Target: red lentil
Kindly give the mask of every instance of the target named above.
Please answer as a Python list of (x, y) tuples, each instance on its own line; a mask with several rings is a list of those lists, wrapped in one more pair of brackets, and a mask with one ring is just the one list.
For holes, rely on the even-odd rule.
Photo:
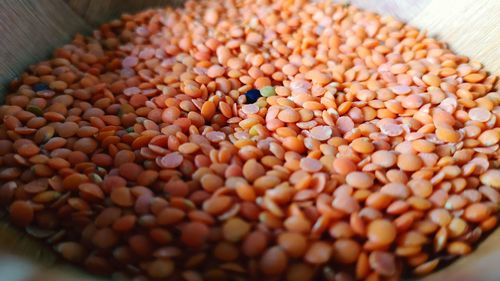
[[(78, 34), (72, 43), (56, 50), (54, 58), (34, 66), (13, 83), (5, 105), (0, 106), (0, 203), (8, 210), (11, 222), (20, 227), (35, 227), (57, 232), (47, 239), (64, 258), (95, 272), (153, 279), (219, 280), (266, 279), (295, 281), (368, 279), (399, 280), (402, 268), (421, 276), (437, 268), (442, 255), (464, 255), (472, 252), (475, 241), (496, 226), (500, 186), (498, 110), (500, 102), (495, 76), (487, 74), (478, 63), (452, 53), (442, 42), (426, 37), (413, 27), (348, 6), (332, 4), (327, 1), (248, 1), (241, 3), (222, 1), (186, 1), (184, 9), (149, 10), (104, 24), (91, 39)], [(254, 103), (248, 103), (245, 93), (256, 87), (263, 95)], [(35, 92), (35, 83), (45, 83), (47, 89)]]

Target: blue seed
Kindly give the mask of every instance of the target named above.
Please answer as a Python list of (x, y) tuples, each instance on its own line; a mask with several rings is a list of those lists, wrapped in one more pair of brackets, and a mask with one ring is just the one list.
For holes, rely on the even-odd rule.
[(32, 89), (36, 92), (47, 90), (49, 90), (49, 86), (44, 83), (37, 83), (32, 86)]
[(261, 96), (261, 95), (260, 91), (256, 89), (252, 89), (245, 93), (245, 95), (247, 100), (247, 104), (255, 103)]

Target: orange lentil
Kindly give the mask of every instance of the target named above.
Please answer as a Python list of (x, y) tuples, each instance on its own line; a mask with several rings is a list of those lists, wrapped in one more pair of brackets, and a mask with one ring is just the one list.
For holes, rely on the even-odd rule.
[(305, 254), (304, 259), (308, 262), (312, 264), (322, 264), (326, 263), (330, 259), (332, 252), (332, 247), (328, 243), (320, 241), (317, 241), (312, 243)]
[(359, 244), (353, 240), (349, 239), (340, 239), (335, 241), (332, 248), (333, 248), (332, 255), (334, 260), (341, 263), (346, 264), (351, 264), (357, 261), (358, 258), (361, 251), (361, 248)]
[(119, 206), (128, 207), (132, 206), (134, 202), (133, 203), (133, 198), (131, 193), (129, 189), (125, 187), (118, 187), (113, 189), (110, 195), (112, 201)]
[(485, 204), (481, 203), (473, 203), (466, 208), (464, 214), (464, 218), (469, 221), (478, 223), (484, 220), (488, 217), (491, 212), (491, 210)]
[(356, 188), (360, 188), (364, 189), (369, 188), (373, 185), (374, 179), (371, 175), (366, 173), (360, 172), (352, 172), (346, 175), (346, 183)]
[(393, 276), (396, 270), (396, 267), (394, 255), (390, 253), (379, 251), (373, 251), (369, 256), (369, 263), (371, 267), (377, 273), (383, 276)]
[(16, 201), (11, 204), (9, 208), (10, 216), (11, 220), (17, 225), (22, 227), (27, 226), (33, 221), (34, 217), (34, 211), (32, 206), (29, 202), (25, 201)]
[(457, 131), (450, 127), (446, 126), (441, 126), (443, 127), (437, 127), (436, 130), (436, 136), (441, 140), (447, 142), (455, 143), (459, 141), (460, 137), (459, 133)]
[(415, 171), (419, 170), (422, 166), (423, 164), (421, 158), (416, 155), (407, 153), (406, 154), (402, 154), (398, 156), (397, 164), (400, 169), (404, 171)]
[(419, 139), (412, 142), (412, 147), (415, 151), (420, 152), (424, 152), (429, 153), (434, 151), (435, 147), (435, 145), (429, 141), (421, 139)]
[(259, 231), (254, 231), (250, 233), (244, 238), (244, 240), (242, 246), (242, 250), (245, 255), (249, 257), (254, 257), (259, 255), (266, 250), (267, 244), (267, 238), (266, 236), (263, 232)]
[(389, 168), (396, 164), (397, 158), (396, 154), (390, 151), (382, 150), (380, 150), (375, 152), (371, 155), (372, 159), (372, 162), (385, 168)]
[(350, 173), (356, 171), (356, 166), (353, 162), (353, 161), (347, 158), (338, 158), (333, 161), (333, 168), (338, 174), (345, 175)]
[(392, 243), (395, 240), (397, 232), (396, 228), (393, 223), (387, 220), (380, 219), (382, 220), (376, 220), (371, 222), (368, 226), (367, 231), (367, 235), (370, 240), (371, 241), (385, 245)]
[(260, 267), (263, 273), (267, 275), (274, 275), (279, 274), (286, 270), (288, 259), (284, 251), (278, 246), (274, 246), (266, 251), (262, 256), (260, 262)]
[(303, 256), (307, 248), (307, 241), (305, 236), (299, 233), (289, 232), (283, 232), (278, 238), (278, 245), (286, 251), (289, 256), (294, 257), (298, 257)]
[(427, 85), (432, 86), (438, 87), (440, 85), (441, 81), (441, 80), (437, 75), (431, 74), (426, 74), (422, 76), (422, 81), (424, 81)]
[(208, 237), (209, 233), (209, 228), (205, 224), (198, 222), (190, 222), (183, 226), (181, 230), (181, 241), (190, 247), (199, 247), (205, 242)]
[(292, 123), (300, 120), (300, 116), (298, 112), (292, 109), (285, 109), (278, 114), (278, 119), (284, 122)]
[(290, 266), (287, 272), (287, 275), (286, 280), (289, 281), (309, 281), (313, 280), (314, 276), (314, 268), (306, 263), (297, 263), (290, 265)]
[(357, 152), (362, 153), (369, 153), (373, 152), (375, 148), (373, 144), (367, 139), (357, 138), (359, 139), (355, 139), (351, 144), (352, 148)]

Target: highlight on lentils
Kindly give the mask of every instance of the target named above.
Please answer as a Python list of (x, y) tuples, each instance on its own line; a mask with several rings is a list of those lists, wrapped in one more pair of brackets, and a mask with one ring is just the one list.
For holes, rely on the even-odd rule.
[(78, 34), (71, 43), (55, 50), (52, 59), (35, 64), (12, 83), (4, 105), (0, 106), (0, 203), (7, 209), (12, 223), (52, 245), (63, 258), (101, 275), (138, 280), (284, 280), (288, 281), (337, 280), (398, 280), (404, 276), (426, 275), (458, 257), (471, 253), (479, 241), (496, 227), (500, 184), (500, 93), (496, 87), (497, 77), (483, 70), (481, 64), (451, 52), (445, 44), (397, 20), (329, 1), (281, 0), (224, 0), (216, 1), (187, 1), (184, 7), (149, 10), (105, 23), (88, 38)]

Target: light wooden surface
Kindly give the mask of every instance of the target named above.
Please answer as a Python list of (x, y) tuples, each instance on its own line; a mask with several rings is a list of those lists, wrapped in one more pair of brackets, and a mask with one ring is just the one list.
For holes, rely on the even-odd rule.
[[(5, 84), (19, 74), (30, 64), (49, 57), (53, 49), (66, 43), (78, 32), (88, 34), (93, 27), (122, 13), (136, 11), (149, 6), (156, 6), (170, 3), (179, 4), (183, 0), (26, 0), (0, 0), (0, 95), (6, 91)], [(500, 76), (500, 0), (351, 0), (351, 4), (385, 15), (393, 16), (417, 27), (427, 30), (429, 34), (447, 42), (456, 53), (468, 56), (484, 64), (487, 70)], [(448, 267), (426, 278), (426, 281), (450, 280), (467, 281), (493, 281), (500, 280), (500, 241), (500, 228), (483, 242), (473, 254), (459, 260)], [(18, 230), (7, 228), (0, 217), (0, 251), (5, 250), (49, 264), (54, 264), (56, 260), (55, 256), (38, 242), (34, 241)], [(44, 278), (32, 280), (48, 280)], [(336, 2), (347, 2), (340, 0)]]
[(182, 4), (183, 0), (143, 0), (139, 1), (135, 0), (107, 0), (103, 1), (89, 0), (65, 0), (68, 4), (68, 5), (88, 23), (92, 25), (96, 25), (104, 22), (107, 20), (118, 17), (121, 14), (125, 12), (136, 11), (150, 7), (163, 6), (167, 4), (175, 6)]
[(93, 26), (119, 16), (122, 12), (132, 12), (153, 6), (166, 5), (167, 3), (180, 4), (183, 0), (70, 0), (0, 0), (0, 95), (7, 90), (6, 84), (19, 74), (30, 64), (48, 58), (54, 49), (70, 41), (76, 33), (90, 34)]
[(81, 32), (86, 32), (90, 31), (90, 27), (79, 17), (75, 14), (71, 8), (59, 0), (42, 0), (38, 1), (18, 0), (0, 0), (0, 92), (2, 92), (2, 86), (17, 75), (31, 63), (42, 60), (47, 57), (54, 48), (70, 41), (74, 33)]

